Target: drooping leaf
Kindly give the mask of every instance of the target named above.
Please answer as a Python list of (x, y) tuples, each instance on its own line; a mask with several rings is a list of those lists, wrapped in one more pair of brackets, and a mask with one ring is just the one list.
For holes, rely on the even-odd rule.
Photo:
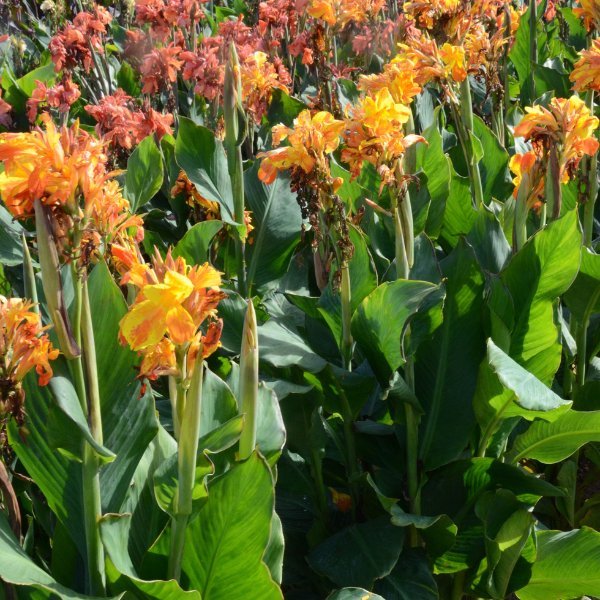
[(583, 324), (584, 318), (600, 312), (600, 255), (596, 254), (586, 247), (582, 252), (580, 269), (575, 279), (570, 287), (564, 295), (564, 301), (580, 324)]
[(189, 265), (202, 265), (210, 260), (210, 244), (215, 235), (223, 228), (223, 222), (216, 220), (211, 220), (198, 223), (188, 230), (184, 236), (175, 247), (173, 251), (173, 258), (183, 257)]

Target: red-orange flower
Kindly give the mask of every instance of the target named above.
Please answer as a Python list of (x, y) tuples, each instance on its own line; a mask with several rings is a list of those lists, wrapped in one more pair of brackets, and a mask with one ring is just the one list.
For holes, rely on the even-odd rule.
[(157, 93), (166, 87), (168, 82), (174, 82), (177, 76), (177, 72), (181, 69), (184, 61), (176, 59), (177, 55), (181, 52), (181, 48), (172, 43), (167, 46), (159, 48), (155, 48), (148, 54), (144, 57), (141, 68), (143, 88), (141, 93)]

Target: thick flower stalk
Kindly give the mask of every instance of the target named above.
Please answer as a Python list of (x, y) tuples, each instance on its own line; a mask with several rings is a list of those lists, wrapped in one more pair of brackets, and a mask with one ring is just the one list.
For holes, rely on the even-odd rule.
[(565, 183), (574, 176), (583, 155), (594, 156), (598, 149), (598, 142), (593, 135), (599, 124), (598, 118), (592, 115), (589, 109), (579, 97), (573, 96), (569, 99), (552, 99), (548, 109), (538, 105), (526, 108), (526, 114), (514, 130), (514, 137), (522, 137), (526, 140), (531, 140), (536, 156), (541, 159), (546, 168), (545, 185), (545, 197), (549, 219), (556, 219), (560, 215), (561, 203), (561, 183)]
[(169, 576), (179, 581), (185, 532), (191, 512), (197, 446), (199, 436), (202, 393), (203, 361), (221, 345), (219, 340), (223, 324), (216, 316), (217, 305), (226, 295), (220, 291), (221, 274), (206, 263), (192, 268), (180, 257), (174, 260), (169, 251), (164, 261), (157, 250), (151, 266), (130, 259), (131, 268), (121, 279), (122, 284), (131, 283), (139, 290), (135, 301), (120, 323), (120, 341), (143, 356), (139, 379), (154, 381), (160, 376), (169, 376), (174, 425), (178, 445), (178, 496), (176, 514), (171, 525), (171, 548), (169, 558)]

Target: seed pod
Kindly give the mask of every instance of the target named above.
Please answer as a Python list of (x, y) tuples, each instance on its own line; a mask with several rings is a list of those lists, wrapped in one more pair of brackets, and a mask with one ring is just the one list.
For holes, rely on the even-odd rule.
[(58, 338), (61, 350), (68, 360), (81, 356), (81, 351), (74, 336), (65, 303), (58, 257), (50, 220), (49, 209), (43, 205), (39, 198), (35, 198), (35, 205), (37, 240), (43, 287), (52, 322)]

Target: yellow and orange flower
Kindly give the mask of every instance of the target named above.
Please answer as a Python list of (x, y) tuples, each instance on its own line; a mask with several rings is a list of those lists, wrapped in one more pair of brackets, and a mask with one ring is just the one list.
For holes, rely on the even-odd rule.
[(42, 116), (46, 131), (38, 127), (30, 133), (0, 133), (0, 160), (5, 168), (0, 177), (0, 193), (7, 207), (16, 218), (32, 212), (34, 198), (39, 197), (46, 205), (63, 205), (72, 216), (83, 216), (79, 208), (79, 197), (83, 198), (86, 213), (88, 217), (95, 199), (112, 173), (106, 173), (105, 145), (79, 128), (78, 122), (68, 128), (57, 131), (49, 115)]
[(396, 57), (388, 64), (384, 65), (383, 69), (383, 73), (370, 75), (361, 75), (358, 84), (358, 90), (366, 92), (373, 96), (379, 92), (382, 88), (387, 88), (394, 102), (401, 104), (409, 104), (417, 94), (421, 92), (422, 88), (415, 80), (416, 74), (410, 62)]
[(541, 161), (537, 156), (534, 151), (529, 151), (524, 154), (517, 153), (511, 157), (509, 165), (510, 169), (515, 175), (513, 182), (515, 186), (513, 196), (516, 200), (525, 173), (528, 177), (526, 183), (529, 187), (526, 203), (527, 210), (541, 206), (541, 199), (544, 195), (544, 179)]
[(460, 82), (465, 80), (467, 76), (467, 72), (465, 66), (465, 51), (463, 47), (459, 46), (453, 46), (446, 42), (439, 51), (439, 55), (444, 65), (444, 72), (447, 79), (450, 75), (455, 82)]
[(600, 4), (595, 0), (579, 0), (580, 7), (573, 8), (573, 15), (583, 20), (588, 32), (593, 29), (600, 30)]
[(418, 21), (420, 26), (428, 29), (432, 29), (434, 25), (438, 22), (441, 17), (447, 17), (456, 13), (462, 5), (458, 0), (411, 0), (404, 3), (404, 10), (405, 14)]
[(574, 69), (570, 75), (570, 80), (574, 82), (573, 89), (578, 92), (590, 90), (600, 91), (600, 40), (597, 39), (592, 41), (592, 47), (588, 50), (583, 50), (579, 52), (580, 58), (575, 64)]
[(312, 0), (307, 9), (307, 13), (314, 18), (320, 19), (328, 23), (332, 26), (345, 27), (348, 23), (353, 22), (358, 25), (370, 21), (374, 21), (385, 5), (385, 0)]
[(34, 368), (39, 376), (39, 386), (45, 386), (54, 374), (49, 361), (57, 358), (59, 351), (53, 348), (47, 335), (39, 335), (46, 329), (41, 326), (41, 317), (31, 310), (32, 302), (18, 298), (7, 299), (0, 295), (0, 363), (2, 367), (2, 378), (8, 382), (15, 384), (22, 381), (26, 374)]
[[(139, 378), (155, 379), (160, 374), (178, 374), (182, 377), (190, 376), (194, 361), (199, 351), (204, 358), (218, 349), (221, 324), (215, 322), (217, 305), (226, 295), (220, 291), (221, 279), (220, 273), (206, 263), (201, 266), (189, 267), (181, 256), (173, 260), (170, 250), (163, 261), (157, 250), (152, 266), (140, 263), (137, 258), (125, 249), (120, 249), (121, 264), (129, 264), (132, 268), (122, 277), (121, 284), (131, 283), (140, 288), (135, 301), (120, 323), (120, 334), (121, 342), (140, 352), (144, 357)], [(176, 347), (188, 355), (187, 373), (182, 373), (174, 358)], [(208, 319), (209, 323), (206, 335), (199, 331), (200, 326)]]
[(311, 172), (316, 165), (320, 172), (329, 176), (329, 166), (326, 156), (335, 150), (339, 144), (339, 137), (344, 127), (344, 121), (337, 120), (329, 113), (325, 111), (318, 112), (312, 116), (309, 110), (303, 110), (294, 122), (294, 127), (290, 128), (283, 125), (273, 126), (273, 145), (278, 146), (286, 137), (290, 145), (258, 154), (256, 158), (263, 158), (258, 174), (260, 180), (268, 184), (275, 180), (278, 170), (282, 171), (294, 167), (299, 167), (306, 173)]
[(577, 165), (583, 154), (592, 155), (597, 152), (599, 145), (593, 134), (599, 124), (598, 118), (592, 115), (582, 99), (577, 96), (573, 96), (569, 99), (553, 98), (550, 103), (550, 110), (538, 105), (531, 107), (526, 107), (526, 114), (514, 130), (514, 136), (532, 140), (535, 149), (539, 149), (545, 139), (556, 146), (559, 160), (560, 177), (562, 180), (568, 169)]

